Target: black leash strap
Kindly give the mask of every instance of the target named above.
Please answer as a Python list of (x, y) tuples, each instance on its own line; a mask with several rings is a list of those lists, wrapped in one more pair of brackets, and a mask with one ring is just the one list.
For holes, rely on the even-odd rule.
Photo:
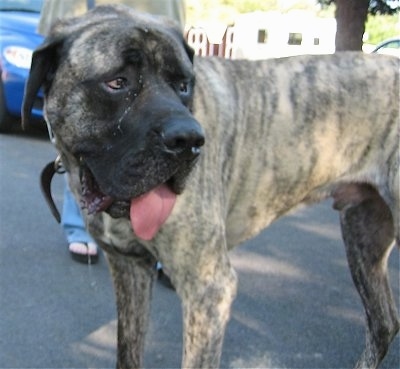
[(59, 155), (55, 160), (48, 163), (43, 169), (40, 176), (40, 181), (42, 193), (49, 207), (52, 214), (55, 218), (58, 223), (62, 222), (61, 221), (61, 217), (53, 199), (51, 191), (51, 183), (55, 173), (61, 174), (65, 172), (61, 160)]

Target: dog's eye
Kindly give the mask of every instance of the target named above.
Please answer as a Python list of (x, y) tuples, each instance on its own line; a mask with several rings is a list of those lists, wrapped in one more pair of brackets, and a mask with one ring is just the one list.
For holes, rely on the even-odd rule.
[(186, 82), (181, 82), (179, 86), (179, 92), (180, 94), (185, 96), (189, 94), (190, 92), (190, 87), (188, 83)]
[(192, 87), (190, 83), (186, 82), (180, 82), (178, 86), (178, 92), (180, 95), (180, 96), (184, 98), (190, 96)]
[(180, 93), (185, 94), (187, 94), (189, 89), (188, 84), (186, 82), (182, 82), (179, 86), (179, 89)]
[(106, 86), (111, 89), (114, 90), (120, 90), (126, 87), (127, 85), (127, 81), (126, 79), (122, 77), (119, 77), (115, 79), (110, 81), (105, 82)]

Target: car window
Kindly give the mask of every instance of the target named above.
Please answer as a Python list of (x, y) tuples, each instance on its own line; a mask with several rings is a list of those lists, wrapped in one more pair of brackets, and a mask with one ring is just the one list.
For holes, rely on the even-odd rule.
[(40, 12), (42, 6), (43, 0), (0, 0), (0, 11), (19, 11), (36, 12)]
[(400, 57), (400, 40), (393, 40), (386, 42), (376, 48), (374, 51), (376, 53), (395, 56)]

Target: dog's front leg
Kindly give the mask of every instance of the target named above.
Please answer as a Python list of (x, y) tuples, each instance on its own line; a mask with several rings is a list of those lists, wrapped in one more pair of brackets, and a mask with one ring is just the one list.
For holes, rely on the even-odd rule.
[(184, 327), (182, 368), (205, 368), (209, 369), (219, 367), (225, 328), (229, 318), (231, 303), (236, 295), (237, 283), (237, 277), (230, 264), (225, 251), (221, 256), (211, 252), (204, 258), (200, 257), (196, 259), (189, 260), (184, 274), (185, 278), (180, 278), (175, 284), (178, 293), (182, 299), (183, 311), (183, 323)]
[(150, 254), (138, 257), (114, 253), (108, 253), (107, 256), (116, 295), (118, 322), (118, 342), (117, 365), (117, 369), (130, 369), (142, 367), (142, 362), (146, 332), (149, 318), (151, 294), (155, 271), (154, 265), (155, 261)]

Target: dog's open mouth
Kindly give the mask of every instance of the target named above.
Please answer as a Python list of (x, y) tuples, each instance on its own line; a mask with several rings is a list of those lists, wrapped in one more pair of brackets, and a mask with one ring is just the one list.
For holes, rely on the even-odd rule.
[(88, 213), (92, 214), (105, 211), (115, 218), (120, 217), (130, 217), (130, 221), (134, 232), (138, 237), (144, 240), (151, 240), (157, 233), (168, 218), (172, 211), (177, 197), (177, 189), (173, 189), (174, 180), (172, 179), (153, 188), (131, 199), (122, 200), (114, 198), (103, 193), (100, 188), (91, 172), (86, 166), (81, 166), (82, 203), (82, 207), (87, 209)]
[(140, 238), (146, 240), (150, 240), (153, 238), (172, 212), (177, 196), (166, 184), (162, 184), (138, 197), (131, 200), (130, 207), (130, 218), (132, 227), (136, 235)]

